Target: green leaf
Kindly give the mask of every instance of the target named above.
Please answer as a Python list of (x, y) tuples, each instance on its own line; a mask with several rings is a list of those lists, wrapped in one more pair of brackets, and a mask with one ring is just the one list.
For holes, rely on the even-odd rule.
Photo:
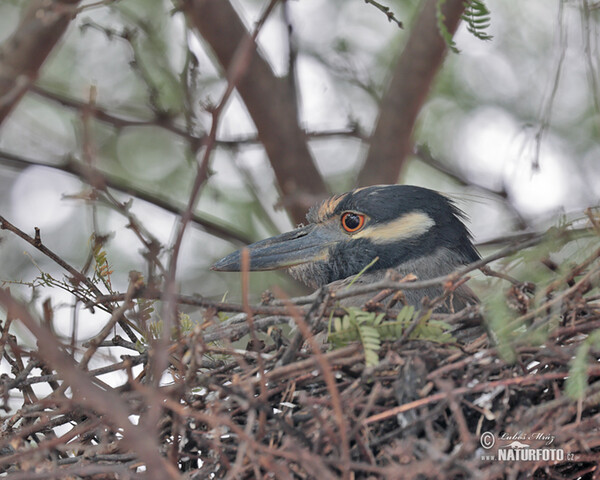
[(466, 8), (462, 18), (467, 24), (467, 30), (478, 39), (483, 40), (490, 40), (493, 38), (484, 31), (491, 25), (491, 17), (490, 12), (485, 4), (482, 0), (469, 0), (466, 4)]
[(436, 15), (437, 27), (448, 48), (455, 53), (460, 53), (453, 39), (452, 34), (448, 30), (445, 23), (446, 18), (442, 11), (442, 7), (446, 0), (438, 0), (436, 4)]
[(346, 309), (347, 314), (342, 317), (336, 317), (330, 318), (328, 332), (328, 339), (334, 347), (341, 347), (352, 341), (361, 341), (365, 354), (365, 361), (368, 366), (375, 366), (379, 360), (378, 353), (381, 347), (381, 340), (388, 340), (393, 341), (401, 339), (405, 331), (415, 321), (419, 321), (410, 336), (411, 339), (421, 339), (444, 343), (456, 341), (449, 332), (451, 326), (444, 322), (431, 320), (431, 309), (423, 313), (419, 311), (415, 312), (415, 306), (405, 306), (398, 313), (395, 321), (386, 321), (385, 313), (366, 312), (354, 307)]
[(351, 281), (345, 288), (346, 289), (350, 288), (363, 274), (379, 260), (379, 256), (377, 256), (367, 265), (357, 274), (355, 276)]

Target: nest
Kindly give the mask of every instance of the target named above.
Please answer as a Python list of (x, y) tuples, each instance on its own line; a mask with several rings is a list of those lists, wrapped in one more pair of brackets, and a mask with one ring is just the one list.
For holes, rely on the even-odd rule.
[[(3, 289), (0, 300), (9, 313), (3, 324), (0, 348), (13, 373), (1, 376), (4, 411), (0, 441), (0, 467), (6, 478), (240, 478), (324, 479), (345, 478), (600, 478), (600, 380), (599, 351), (600, 306), (597, 291), (600, 249), (543, 285), (519, 282), (487, 269), (487, 273), (509, 282), (497, 295), (504, 308), (490, 314), (488, 304), (452, 314), (433, 314), (430, 318), (457, 326), (481, 314), (491, 325), (492, 341), (485, 334), (469, 342), (441, 342), (415, 337), (412, 323), (398, 338), (381, 341), (376, 365), (365, 361), (365, 342), (351, 341), (334, 349), (322, 338), (331, 318), (343, 314), (335, 304), (335, 294), (324, 289), (305, 299), (287, 299), (280, 292), (259, 305), (234, 305), (175, 295), (168, 296), (145, 285), (140, 275), (132, 274), (129, 291), (101, 297), (73, 279), (70, 288), (89, 307), (109, 312), (103, 331), (83, 345), (70, 345), (51, 332), (52, 305), (45, 304), (42, 321)], [(8, 331), (19, 321), (37, 338), (32, 348)], [(444, 280), (448, 293), (469, 272), (463, 271)], [(150, 320), (159, 305), (163, 310), (164, 326)], [(128, 351), (115, 360), (106, 353), (117, 346)], [(202, 313), (199, 322), (181, 313), (182, 309)], [(169, 304), (177, 321), (167, 325)], [(399, 291), (407, 285), (394, 281), (388, 287)], [(505, 331), (493, 322), (503, 316)], [(490, 258), (472, 267), (485, 268)], [(15, 397), (23, 404), (14, 410)], [(382, 306), (370, 304), (375, 313)], [(159, 332), (170, 331), (170, 339)]]

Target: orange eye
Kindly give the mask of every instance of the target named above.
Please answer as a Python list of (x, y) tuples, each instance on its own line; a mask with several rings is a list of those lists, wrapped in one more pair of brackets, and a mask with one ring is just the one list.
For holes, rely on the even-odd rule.
[(342, 225), (345, 231), (349, 233), (354, 233), (361, 229), (364, 225), (365, 219), (364, 215), (352, 212), (347, 212), (342, 215), (341, 220)]

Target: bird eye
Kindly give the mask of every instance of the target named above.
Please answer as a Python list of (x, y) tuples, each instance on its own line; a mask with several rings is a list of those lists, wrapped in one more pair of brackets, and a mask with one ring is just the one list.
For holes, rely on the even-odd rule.
[(344, 230), (349, 233), (353, 233), (359, 230), (363, 227), (365, 220), (365, 215), (359, 214), (352, 212), (347, 212), (342, 215), (341, 222)]

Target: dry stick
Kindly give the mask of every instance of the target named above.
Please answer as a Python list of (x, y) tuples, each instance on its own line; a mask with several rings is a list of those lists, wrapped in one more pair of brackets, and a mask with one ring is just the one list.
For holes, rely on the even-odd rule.
[(463, 359), (444, 365), (428, 373), (426, 380), (434, 380), (435, 378), (439, 378), (451, 371), (456, 370), (461, 370), (476, 360), (482, 362), (496, 354), (496, 349), (493, 348), (481, 350), (473, 354), (465, 356)]
[[(525, 240), (510, 245), (490, 255), (470, 264), (460, 268), (449, 274), (425, 280), (409, 281), (403, 279), (399, 281), (386, 279), (368, 284), (348, 287), (338, 292), (332, 292), (332, 296), (337, 300), (382, 290), (384, 289), (401, 290), (407, 290), (420, 289), (441, 284), (452, 283), (467, 273), (480, 268), (494, 261), (535, 245), (541, 242), (544, 238), (543, 234), (536, 234), (533, 236), (528, 236)], [(319, 289), (313, 293), (309, 295), (292, 299), (296, 304), (303, 304), (312, 303), (319, 293)], [(275, 306), (279, 301), (274, 301)]]
[[(205, 308), (213, 308), (220, 312), (244, 312), (244, 305), (233, 303), (219, 302), (205, 299), (199, 296), (178, 294), (175, 297), (177, 304), (195, 306)], [(254, 315), (284, 315), (288, 312), (285, 306), (255, 305), (250, 307)], [(150, 300), (157, 300), (161, 298), (161, 291), (156, 289), (147, 288), (136, 291), (132, 298), (138, 298)], [(104, 295), (97, 298), (90, 306), (94, 306), (106, 302), (120, 302), (126, 299), (126, 293), (118, 293), (116, 294)], [(245, 318), (241, 318), (230, 326), (236, 326), (245, 322)], [(306, 307), (296, 307), (302, 310)]]
[(6, 448), (14, 444), (16, 437), (24, 441), (28, 436), (72, 422), (73, 412), (72, 405), (65, 405), (61, 408), (59, 405), (52, 413), (52, 417), (48, 416), (45, 407), (39, 407), (43, 411), (38, 412), (36, 423), (18, 427), (17, 429), (13, 428), (18, 421), (25, 417), (25, 413), (22, 409), (16, 414), (12, 416), (10, 422), (5, 422), (4, 427), (3, 436), (0, 440), (0, 449), (6, 452)]
[[(309, 450), (302, 446), (296, 443), (290, 446), (292, 450), (284, 450), (271, 447), (258, 442), (252, 437), (247, 435), (245, 431), (229, 416), (219, 415), (210, 413), (183, 405), (179, 401), (168, 398), (165, 398), (164, 406), (180, 416), (189, 419), (194, 419), (207, 425), (214, 429), (219, 429), (225, 426), (242, 441), (247, 442), (253, 449), (291, 461), (297, 462), (299, 466), (305, 467), (307, 470), (319, 472), (318, 480), (325, 479), (334, 478), (321, 460), (320, 456), (314, 454)], [(308, 465), (303, 465), (301, 455), (306, 455), (311, 454), (310, 461), (314, 464)], [(227, 460), (226, 455), (222, 455), (222, 461), (224, 464)]]
[[(242, 462), (244, 461), (249, 445), (249, 441), (242, 441), (238, 447), (235, 461), (224, 480), (232, 480), (237, 478), (242, 469)], [(244, 431), (247, 437), (251, 439), (251, 435), (253, 428), (253, 426), (256, 420), (256, 410), (251, 410), (248, 414), (246, 424)], [(264, 415), (262, 409), (260, 413)]]
[(479, 190), (494, 196), (508, 209), (516, 221), (519, 230), (523, 230), (528, 226), (527, 222), (520, 213), (510, 201), (504, 183), (500, 189), (495, 189), (485, 185), (463, 175), (458, 168), (454, 168), (448, 164), (435, 158), (431, 153), (427, 145), (416, 145), (412, 153), (424, 163), (458, 182), (461, 186), (474, 187)]
[(544, 303), (535, 309), (525, 314), (510, 321), (502, 326), (502, 331), (508, 331), (517, 325), (521, 325), (528, 321), (533, 319), (540, 313), (544, 312), (553, 306), (576, 292), (583, 286), (584, 286), (600, 277), (600, 266), (596, 267), (598, 268), (592, 269), (577, 282), (574, 285), (555, 297)]
[[(148, 250), (155, 265), (161, 268), (163, 274), (165, 274), (164, 268), (158, 258), (158, 253), (157, 248), (152, 248), (152, 245), (159, 245), (158, 241), (146, 230), (141, 226), (137, 220), (131, 213), (128, 208), (123, 205), (114, 198), (108, 190), (103, 177), (92, 176), (85, 179), (93, 190), (93, 198), (107, 199), (108, 204), (128, 219), (129, 223), (128, 227), (133, 231), (141, 242)], [(84, 173), (91, 175), (97, 171), (94, 166), (95, 152), (91, 127), (91, 119), (96, 117), (96, 101), (97, 93), (94, 86), (90, 90), (89, 102), (82, 105), (81, 112), (83, 131), (83, 141), (82, 156), (85, 166)], [(97, 221), (97, 202), (92, 202), (92, 216), (94, 228), (94, 232), (98, 232)], [(104, 196), (97, 194), (100, 191), (104, 192)], [(150, 240), (145, 240), (147, 236)]]
[[(543, 240), (543, 235), (536, 235), (535, 238), (528, 237), (525, 241), (510, 245), (488, 256), (461, 268), (447, 275), (425, 280), (411, 282), (405, 281), (384, 280), (366, 285), (358, 285), (349, 287), (339, 292), (331, 293), (337, 300), (387, 288), (394, 290), (403, 289), (419, 289), (455, 281), (467, 273), (480, 268), (492, 262), (539, 243)], [(253, 314), (284, 315), (288, 308), (281, 305), (283, 303), (288, 304), (293, 303), (299, 308), (295, 303), (313, 304), (321, 292), (318, 290), (307, 296), (294, 298), (283, 301), (275, 300), (272, 305), (266, 305), (252, 306)], [(177, 303), (209, 308), (213, 307), (220, 311), (231, 312), (243, 312), (243, 306), (236, 304), (210, 301), (197, 296), (176, 295)], [(157, 290), (145, 289), (136, 294), (134, 298), (156, 299), (160, 298), (161, 293)], [(124, 293), (99, 296), (96, 301), (97, 304), (108, 301), (124, 301), (125, 295)]]
[(600, 248), (598, 248), (590, 255), (580, 263), (570, 270), (568, 274), (562, 278), (557, 279), (547, 286), (544, 292), (544, 296), (546, 296), (563, 284), (568, 284), (573, 281), (576, 276), (578, 275), (586, 268), (599, 258), (600, 258)]
[[(322, 194), (328, 190), (315, 165), (303, 132), (298, 123), (298, 107), (289, 79), (276, 77), (270, 65), (261, 55), (257, 54), (251, 57), (247, 67), (248, 74), (238, 82), (237, 89), (255, 125), (262, 145), (269, 159), (283, 198), (301, 200), (300, 196), (306, 193), (307, 198)], [(190, 0), (185, 2), (181, 2), (186, 15), (213, 50), (216, 57), (225, 70), (230, 70), (235, 64), (240, 55), (238, 46), (244, 38), (248, 38), (248, 31), (230, 1), (214, 0)], [(297, 201), (285, 208), (296, 224), (303, 221), (306, 213), (306, 206)], [(314, 203), (314, 198), (310, 198), (309, 204)]]
[[(319, 294), (311, 306), (305, 317), (309, 328), (312, 328), (312, 323), (314, 323), (314, 318), (321, 318), (329, 302), (329, 291), (327, 287), (324, 287), (319, 290)], [(281, 358), (278, 364), (282, 365), (286, 365), (292, 362), (295, 358), (304, 340), (304, 336), (302, 331), (298, 331), (291, 340), (287, 348)]]
[[(203, 339), (205, 343), (226, 339), (231, 342), (238, 340), (249, 333), (249, 329), (248, 324), (243, 324), (241, 325), (237, 325), (203, 334)], [(270, 316), (254, 320), (254, 326), (256, 330), (263, 331), (274, 325), (280, 325), (289, 322), (291, 316), (287, 315), (279, 315), (275, 316)]]
[[(120, 129), (131, 126), (155, 126), (163, 128), (188, 141), (192, 144), (202, 144), (206, 139), (205, 135), (197, 136), (178, 126), (167, 118), (154, 118), (150, 119), (128, 118), (112, 114), (99, 106), (95, 106), (94, 114), (96, 120), (111, 125), (116, 129)], [(303, 130), (303, 135), (307, 138), (324, 138), (347, 137), (354, 138), (364, 141), (368, 141), (366, 136), (357, 125), (337, 129), (321, 130)], [(76, 99), (68, 97), (56, 92), (52, 92), (34, 83), (29, 89), (29, 93), (33, 93), (70, 109), (79, 110), (85, 108), (86, 103)], [(216, 146), (233, 149), (246, 145), (254, 145), (262, 142), (256, 134), (251, 134), (216, 140)], [(55, 165), (46, 165), (51, 168), (55, 168)]]
[[(528, 385), (550, 380), (562, 380), (569, 376), (569, 372), (551, 372), (546, 374), (516, 377), (479, 384), (472, 387), (460, 387), (453, 390), (452, 395), (456, 396), (471, 393), (475, 393), (495, 388), (496, 386), (506, 387), (514, 385)], [(382, 421), (407, 411), (445, 399), (449, 396), (447, 392), (440, 392), (430, 396), (407, 403), (368, 417), (364, 422), (365, 425), (376, 422)], [(596, 367), (588, 367), (588, 375), (596, 375), (600, 374), (600, 368)]]
[(106, 189), (104, 189), (104, 195), (98, 195), (97, 202), (103, 202), (110, 208), (114, 209), (128, 220), (127, 228), (131, 229), (142, 244), (148, 251), (148, 260), (154, 262), (162, 275), (166, 274), (166, 270), (159, 258), (159, 255), (162, 245), (151, 232), (144, 227), (144, 226), (130, 210), (128, 207), (129, 203), (122, 203), (118, 200)]
[(120, 428), (123, 433), (123, 442), (133, 451), (137, 452), (141, 461), (145, 462), (147, 470), (153, 472), (157, 478), (172, 479), (178, 479), (179, 475), (176, 469), (163, 460), (161, 456), (156, 454), (159, 448), (156, 437), (150, 434), (147, 428), (133, 425), (129, 419), (130, 413), (126, 405), (114, 390), (104, 390), (98, 387), (75, 363), (72, 358), (65, 353), (60, 342), (35, 320), (24, 305), (12, 298), (10, 294), (0, 288), (0, 303), (9, 310), (14, 318), (18, 318), (25, 326), (38, 340), (39, 353), (44, 360), (56, 370), (73, 391), (73, 398), (83, 405), (102, 414), (116, 428)]
[(221, 114), (237, 84), (247, 70), (250, 60), (256, 47), (256, 39), (262, 27), (278, 0), (271, 0), (258, 22), (252, 35), (246, 36), (236, 51), (235, 59), (228, 74), (228, 82), (227, 87), (219, 103), (211, 112), (212, 120), (210, 132), (206, 139), (204, 155), (199, 165), (198, 170), (189, 198), (188, 204), (180, 219), (177, 235), (172, 248), (173, 252), (170, 260), (167, 284), (167, 295), (172, 304), (171, 297), (175, 294), (170, 292), (175, 279), (176, 266), (183, 237), (187, 226), (191, 219), (201, 187), (208, 177), (208, 167), (209, 159), (216, 142), (216, 134)]
[[(211, 128), (205, 143), (205, 150), (197, 172), (187, 206), (180, 219), (176, 238), (173, 245), (164, 292), (163, 323), (162, 335), (157, 344), (153, 360), (150, 366), (153, 376), (154, 385), (157, 386), (168, 363), (167, 348), (172, 327), (175, 325), (176, 295), (176, 277), (177, 263), (184, 234), (192, 216), (202, 186), (208, 177), (208, 166), (210, 157), (216, 142), (217, 130), (221, 114), (240, 79), (245, 73), (256, 48), (256, 39), (262, 27), (278, 0), (271, 0), (255, 27), (253, 34), (245, 37), (243, 42), (239, 46), (229, 72), (227, 87), (219, 103), (211, 112), (212, 118)], [(149, 406), (147, 419), (150, 425), (156, 425), (163, 406), (157, 397)]]
[(543, 238), (541, 235), (518, 244), (508, 246), (491, 255), (458, 269), (449, 274), (429, 279), (412, 282), (400, 282), (385, 279), (371, 284), (356, 286), (345, 289), (341, 292), (335, 294), (335, 299), (341, 299), (388, 288), (396, 290), (401, 289), (411, 290), (434, 286), (447, 283), (452, 283), (464, 275), (489, 263), (539, 243)]
[(470, 452), (473, 450), (473, 440), (469, 430), (467, 422), (452, 389), (453, 386), (451, 381), (436, 379), (434, 381), (437, 387), (445, 393), (448, 400), (448, 404), (458, 428), (461, 444), (460, 451), (465, 452), (465, 451)]
[(237, 84), (246, 71), (256, 46), (256, 39), (264, 23), (278, 0), (272, 0), (258, 21), (252, 35), (245, 37), (243, 42), (239, 46), (229, 72), (227, 87), (219, 103), (211, 112), (212, 118), (211, 129), (205, 143), (205, 150), (202, 160), (199, 165), (198, 170), (186, 209), (181, 216), (177, 236), (173, 244), (169, 267), (165, 292), (166, 306), (164, 310), (164, 327), (163, 332), (169, 332), (173, 322), (172, 313), (175, 297), (175, 277), (180, 248), (186, 228), (192, 217), (192, 212), (196, 204), (201, 187), (208, 177), (208, 167), (209, 159), (216, 142), (216, 135), (221, 113)]
[(58, 446), (65, 445), (71, 440), (76, 437), (92, 430), (99, 426), (101, 423), (101, 419), (91, 419), (83, 422), (73, 428), (63, 435), (48, 439), (39, 443), (34, 450), (28, 446), (23, 450), (18, 451), (10, 455), (0, 457), (0, 466), (14, 464), (18, 460), (24, 457), (33, 456), (37, 456), (44, 451), (50, 451)]
[[(450, 274), (431, 279), (412, 282), (401, 282), (390, 280), (384, 280), (366, 285), (358, 285), (330, 294), (336, 299), (342, 299), (387, 288), (395, 290), (424, 288), (455, 281), (467, 273), (513, 253), (537, 244), (544, 238), (541, 234), (537, 236), (504, 248), (493, 254), (457, 270)], [(255, 306), (251, 307), (253, 314), (275, 315), (266, 319), (255, 320), (256, 325), (260, 323), (262, 328), (285, 322), (289, 319), (289, 310), (287, 306), (281, 305)], [(171, 297), (178, 303), (209, 308), (213, 307), (220, 311), (238, 312), (243, 310), (243, 306), (236, 304), (209, 301), (195, 296), (175, 295)], [(248, 332), (248, 323), (223, 327), (204, 334), (205, 341), (210, 342), (234, 335), (239, 338)], [(309, 296), (285, 300), (286, 305), (294, 302), (313, 303), (322, 295), (322, 288)], [(157, 299), (162, 295), (159, 291), (145, 290), (136, 294), (135, 298)], [(97, 299), (98, 303), (106, 301), (121, 301), (125, 298), (124, 294), (102, 296)], [(276, 299), (275, 303), (282, 303)], [(296, 308), (302, 310), (302, 306)]]
[[(283, 378), (288, 378), (295, 373), (314, 369), (314, 358), (309, 358), (304, 360), (300, 360), (290, 364), (277, 367), (266, 373), (266, 379), (270, 382), (275, 382)], [(344, 359), (353, 355), (359, 350), (359, 344), (355, 343), (345, 347), (328, 352), (323, 354), (328, 363), (335, 363), (337, 359)]]
[(412, 134), (417, 117), (425, 101), (436, 74), (442, 64), (447, 49), (447, 45), (438, 28), (438, 7), (441, 11), (447, 32), (454, 35), (466, 6), (464, 0), (427, 0), (418, 3), (420, 10), (416, 16), (410, 34), (403, 51), (393, 68), (392, 76), (379, 108), (379, 117), (371, 138), (371, 143), (367, 157), (358, 176), (358, 184), (362, 186), (383, 183), (395, 183), (406, 160), (412, 149)]
[(38, 75), (39, 70), (68, 27), (76, 11), (69, 6), (75, 7), (80, 0), (35, 0), (22, 3), (27, 5), (15, 30), (0, 46), (0, 123), (1, 125), (12, 110), (26, 92), (33, 81)]
[[(134, 366), (144, 362), (147, 358), (147, 354), (141, 354), (132, 358), (128, 356), (124, 361), (87, 371), (89, 375), (94, 377), (121, 370), (130, 366)], [(49, 374), (36, 377), (32, 377), (25, 379), (16, 386), (24, 385), (23, 386), (39, 383), (46, 383), (55, 381), (61, 378), (58, 374)]]
[(57, 469), (53, 471), (31, 472), (11, 472), (9, 475), (10, 480), (44, 480), (55, 479), (62, 480), (66, 478), (141, 478), (133, 476), (130, 465), (101, 465), (92, 465), (76, 466)]
[[(101, 122), (111, 124), (117, 129), (121, 129), (134, 126), (157, 126), (169, 131), (188, 141), (192, 144), (201, 144), (206, 137), (193, 135), (185, 129), (176, 125), (169, 119), (163, 119), (155, 118), (148, 120), (137, 118), (127, 118), (109, 113), (108, 111), (95, 105), (94, 110), (94, 117)], [(77, 110), (81, 110), (86, 107), (86, 103), (63, 95), (59, 93), (52, 92), (38, 85), (33, 85), (30, 89), (31, 92), (41, 97), (71, 109)]]
[(15, 377), (15, 378), (9, 381), (4, 385), (3, 384), (3, 389), (6, 393), (10, 390), (17, 387), (21, 389), (25, 392), (26, 391), (23, 387), (29, 386), (24, 382), (27, 378), (33, 369), (39, 366), (40, 360), (35, 359), (30, 359), (26, 367), (21, 370)]
[[(259, 341), (254, 326), (254, 318), (249, 303), (249, 282), (250, 260), (250, 255), (248, 249), (244, 248), (241, 253), (242, 281), (242, 298), (244, 309), (246, 313), (249, 330), (252, 344), (255, 348), (259, 349)], [(258, 402), (266, 402), (268, 397), (267, 392), (267, 388), (265, 376), (266, 371), (262, 355), (258, 355), (257, 360), (260, 391)], [(260, 439), (264, 434), (264, 429), (266, 421), (266, 414), (262, 409), (259, 414), (259, 425), (257, 435)]]
[(134, 305), (131, 298), (133, 294), (143, 280), (140, 273), (135, 272), (130, 272), (130, 281), (126, 296), (125, 302), (113, 312), (109, 320), (95, 337), (89, 341), (89, 347), (84, 354), (79, 364), (81, 369), (86, 370), (89, 362), (94, 354), (95, 354), (99, 346), (110, 333), (116, 323), (121, 321), (126, 311), (132, 308)]
[[(344, 415), (340, 393), (335, 382), (335, 378), (331, 366), (321, 351), (317, 341), (314, 337), (309, 327), (295, 305), (289, 303), (288, 306), (291, 315), (300, 331), (310, 346), (323, 376), (324, 381), (330, 394), (331, 401), (339, 431), (341, 447), (342, 478), (349, 479), (350, 471), (346, 465), (350, 460), (350, 450), (348, 436), (347, 426), (344, 420)], [(285, 294), (278, 288), (274, 291), (281, 298), (285, 299)]]

